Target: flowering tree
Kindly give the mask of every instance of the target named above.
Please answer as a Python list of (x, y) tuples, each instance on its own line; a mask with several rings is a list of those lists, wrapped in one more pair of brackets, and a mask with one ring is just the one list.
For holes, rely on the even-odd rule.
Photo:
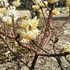
[[(62, 56), (66, 57), (69, 53), (70, 55), (70, 44), (68, 41), (67, 44), (65, 47), (61, 47), (61, 49), (59, 49), (56, 45), (57, 42), (59, 41), (57, 35), (58, 33), (62, 28), (68, 21), (70, 18), (69, 16), (66, 21), (61, 24), (63, 25), (60, 25), (60, 27), (57, 25), (56, 24), (53, 28), (51, 25), (52, 25), (51, 19), (52, 20), (53, 15), (56, 15), (60, 13), (55, 9), (55, 3), (59, 1), (60, 0), (49, 0), (47, 1), (41, 0), (41, 2), (33, 2), (36, 4), (31, 7), (34, 9), (35, 12), (36, 10), (43, 14), (43, 17), (45, 22), (45, 26), (44, 30), (41, 31), (39, 28), (39, 19), (36, 18), (38, 17), (35, 17), (32, 19), (27, 16), (20, 16), (17, 10), (16, 11), (16, 7), (17, 7), (21, 4), (20, 1), (21, 0), (15, 0), (12, 2), (12, 6), (10, 6), (8, 2), (5, 0), (0, 0), (0, 23), (1, 21), (0, 28), (0, 38), (1, 42), (0, 44), (4, 45), (2, 46), (6, 45), (9, 50), (6, 52), (11, 53), (13, 53), (16, 57), (17, 61), (19, 60), (23, 63), (31, 70), (33, 70), (39, 56), (48, 57), (55, 57), (57, 60), (61, 68), (61, 70), (63, 70), (62, 66), (61, 65), (61, 59), (60, 61), (61, 56)], [(24, 57), (26, 56), (22, 53), (20, 53), (21, 51), (23, 52), (24, 50), (26, 55), (27, 53), (25, 52), (31, 53), (33, 58), (32, 61), (31, 65), (28, 65), (28, 62), (25, 62), (23, 58), (24, 55)], [(49, 11), (49, 13), (46, 12), (47, 19), (45, 16), (43, 10), (43, 8), (47, 8), (45, 9)], [(67, 0), (66, 3), (66, 4), (70, 9), (70, 0)], [(49, 45), (51, 50), (52, 48), (53, 52), (50, 50), (51, 53), (48, 52), (48, 47), (47, 49), (48, 43)], [(51, 6), (52, 7), (48, 7), (48, 2)], [(19, 53), (18, 48), (20, 48), (20, 51)], [(57, 53), (56, 51), (56, 47), (58, 51)], [(52, 45), (49, 44), (50, 42)], [(46, 47), (46, 51), (45, 49)]]

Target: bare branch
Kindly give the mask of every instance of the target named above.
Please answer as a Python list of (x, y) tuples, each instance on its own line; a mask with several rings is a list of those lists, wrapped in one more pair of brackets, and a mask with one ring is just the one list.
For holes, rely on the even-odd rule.
[(59, 56), (57, 57), (61, 56), (65, 56), (70, 54), (69, 52), (63, 52), (65, 53), (53, 54), (46, 54), (38, 53), (38, 56), (42, 56), (49, 57), (54, 57)]

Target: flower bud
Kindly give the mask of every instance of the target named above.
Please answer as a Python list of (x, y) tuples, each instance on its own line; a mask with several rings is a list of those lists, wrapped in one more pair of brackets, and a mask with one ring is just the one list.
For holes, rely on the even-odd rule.
[(9, 3), (5, 3), (5, 7), (8, 7), (9, 5)]
[(6, 16), (2, 18), (2, 21), (7, 24), (12, 24), (12, 18), (8, 16)]
[(21, 29), (22, 27), (21, 36), (22, 38), (26, 39), (31, 40), (35, 39), (38, 35), (40, 31), (37, 29), (39, 21), (38, 21), (37, 17), (32, 18), (34, 19), (23, 20), (20, 24)]
[(68, 31), (66, 29), (63, 34), (66, 35), (68, 34)]
[(0, 18), (4, 17), (2, 16), (4, 15), (0, 13)]
[(69, 52), (70, 54), (70, 45), (64, 47), (64, 52)]
[(39, 13), (42, 14), (42, 12), (43, 11), (39, 10)]
[(21, 37), (25, 39), (32, 40), (34, 40), (39, 34), (39, 30), (37, 29), (29, 31), (27, 31), (27, 32), (23, 30), (21, 33)]
[(13, 6), (18, 7), (19, 7), (21, 3), (17, 1), (18, 2), (12, 2)]
[(56, 10), (52, 10), (52, 15), (57, 15), (58, 11)]
[(37, 5), (33, 5), (32, 8), (35, 10), (39, 10), (41, 8)]
[(22, 28), (25, 28), (27, 26), (24, 22), (24, 24), (20, 24), (21, 29)]
[(42, 3), (39, 3), (39, 6), (43, 8), (46, 6)]

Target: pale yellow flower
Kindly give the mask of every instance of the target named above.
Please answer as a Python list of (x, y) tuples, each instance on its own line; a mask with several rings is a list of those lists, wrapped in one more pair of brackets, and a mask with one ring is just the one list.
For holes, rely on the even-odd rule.
[(13, 4), (12, 5), (16, 7), (19, 7), (21, 3), (18, 1), (17, 2), (15, 1), (11, 3)]
[(69, 52), (70, 54), (70, 46), (66, 46), (64, 49), (64, 52)]
[(12, 24), (12, 18), (8, 16), (6, 16), (2, 18), (2, 21), (7, 24)]
[(37, 17), (36, 17), (30, 21), (33, 23), (30, 23), (32, 31), (33, 30), (37, 29), (39, 23), (39, 19), (38, 21)]
[(64, 52), (69, 52), (70, 54), (70, 44), (69, 46), (65, 46), (64, 48)]
[(38, 21), (36, 16), (34, 19), (30, 19), (26, 20), (26, 19), (22, 21), (22, 23), (20, 25), (21, 29), (22, 27), (21, 37), (26, 39), (31, 40), (35, 39), (38, 35), (40, 31), (37, 29), (39, 23), (39, 19)]
[(47, 1), (51, 4), (53, 4), (59, 1), (57, 0), (49, 0)]
[(42, 3), (39, 3), (39, 6), (43, 8), (46, 6)]
[(0, 8), (0, 13), (2, 14), (6, 12), (6, 8)]
[(5, 7), (8, 7), (9, 5), (10, 4), (6, 2), (5, 5)]
[(36, 30), (32, 30), (28, 31), (27, 32), (23, 30), (21, 33), (21, 37), (29, 40), (33, 40), (38, 36), (39, 32), (39, 30), (37, 28)]
[(35, 10), (39, 10), (41, 8), (37, 5), (32, 5), (32, 8)]
[(66, 29), (63, 34), (66, 35), (68, 34), (68, 31)]
[(4, 17), (2, 16), (4, 15), (0, 13), (0, 18)]
[(24, 29), (25, 28), (27, 27), (25, 26), (29, 26), (28, 21), (29, 20), (23, 20), (20, 25), (20, 27)]
[(52, 10), (52, 15), (57, 15), (58, 13), (58, 11), (56, 10)]
[(20, 24), (20, 27), (24, 29), (27, 27), (28, 30), (26, 31), (30, 30), (34, 30), (37, 29), (39, 23), (39, 19), (38, 21), (36, 16), (34, 19), (23, 20)]
[(70, 8), (70, 0), (67, 0), (66, 2), (66, 6)]
[(70, 31), (68, 30), (64, 30), (63, 34), (66, 35), (70, 35)]
[(70, 43), (68, 42), (65, 43), (67, 44), (64, 48), (64, 52), (69, 52), (70, 54)]
[(38, 10), (40, 14), (42, 14), (42, 10)]
[(20, 41), (23, 43), (28, 44), (29, 42), (29, 40), (24, 38)]
[(24, 19), (28, 17), (24, 15), (22, 15), (21, 14), (20, 19)]
[(6, 14), (7, 15), (13, 17), (14, 17), (14, 18), (15, 23), (18, 18), (19, 18), (19, 14), (18, 11), (17, 11), (15, 6), (12, 6), (8, 7)]
[(8, 0), (0, 0), (0, 6), (3, 7), (8, 7), (9, 5)]

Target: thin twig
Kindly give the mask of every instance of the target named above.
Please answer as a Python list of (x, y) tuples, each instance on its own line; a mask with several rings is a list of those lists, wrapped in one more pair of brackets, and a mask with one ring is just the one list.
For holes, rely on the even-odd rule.
[(56, 33), (56, 32), (61, 30), (64, 25), (67, 24), (67, 23), (70, 19), (70, 17), (68, 17), (66, 21), (60, 24), (63, 24), (55, 30), (51, 32), (53, 33), (52, 34)]
[(64, 56), (66, 60), (70, 63), (70, 60), (67, 59), (66, 56)]
[(33, 40), (32, 41), (32, 42), (35, 46), (36, 47), (42, 50), (43, 52), (48, 53), (48, 52), (43, 49), (43, 48), (38, 46), (36, 42)]
[(65, 56), (70, 54), (69, 52), (63, 52), (65, 53), (53, 54), (48, 54), (38, 53), (38, 56), (42, 56), (49, 57), (54, 57), (59, 56), (57, 57), (61, 56)]
[(17, 39), (16, 42), (23, 48), (34, 51), (36, 54), (37, 54), (36, 48), (35, 50), (34, 48), (29, 46), (30, 45), (26, 45), (19, 41), (21, 40)]
[(23, 60), (21, 56), (19, 56), (17, 52), (13, 50), (9, 43), (0, 35), (0, 37), (4, 42), (7, 46), (10, 51), (23, 63), (29, 68), (29, 67)]
[(14, 17), (12, 17), (12, 20), (13, 30), (15, 36), (17, 32), (16, 29), (16, 25), (14, 19)]

